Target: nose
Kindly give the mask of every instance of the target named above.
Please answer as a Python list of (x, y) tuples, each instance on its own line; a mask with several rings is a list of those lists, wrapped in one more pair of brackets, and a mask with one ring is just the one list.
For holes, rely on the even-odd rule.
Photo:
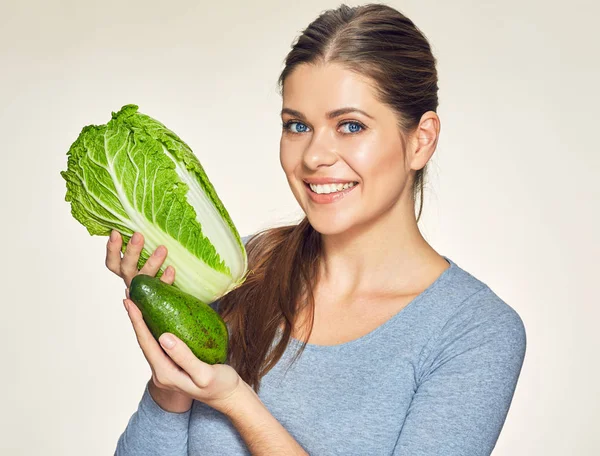
[(331, 166), (338, 160), (337, 149), (334, 140), (326, 129), (318, 133), (316, 131), (312, 137), (310, 142), (304, 150), (302, 159), (306, 167), (312, 170), (316, 170), (321, 166)]

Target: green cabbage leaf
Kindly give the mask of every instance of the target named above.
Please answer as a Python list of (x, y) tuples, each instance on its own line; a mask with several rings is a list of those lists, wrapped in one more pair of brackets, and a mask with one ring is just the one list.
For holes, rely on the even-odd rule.
[(126, 105), (105, 125), (86, 125), (67, 153), (67, 170), (60, 173), (66, 181), (66, 201), (71, 203), (71, 214), (93, 235), (108, 236), (114, 228), (124, 237), (123, 249), (135, 231), (144, 234), (145, 242), (138, 267), (142, 267), (152, 252), (161, 244), (168, 248), (168, 256), (158, 275), (170, 264), (176, 269), (175, 286), (206, 303), (214, 301), (242, 283), (248, 271), (247, 256), (241, 237), (199, 161), (187, 144), (157, 120), (139, 112), (137, 105)]

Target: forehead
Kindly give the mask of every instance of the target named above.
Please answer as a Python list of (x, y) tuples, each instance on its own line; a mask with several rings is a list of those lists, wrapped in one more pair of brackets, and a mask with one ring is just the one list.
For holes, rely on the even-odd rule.
[(373, 83), (370, 79), (347, 69), (337, 63), (315, 64), (301, 64), (285, 79), (283, 90), (283, 107), (295, 109), (307, 114), (327, 112), (342, 107), (354, 107), (362, 109), (368, 112), (383, 108), (381, 104), (376, 98)]

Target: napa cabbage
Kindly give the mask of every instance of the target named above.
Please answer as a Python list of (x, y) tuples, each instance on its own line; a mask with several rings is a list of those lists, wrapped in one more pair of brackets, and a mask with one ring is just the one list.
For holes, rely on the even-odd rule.
[(121, 233), (126, 244), (135, 231), (141, 232), (146, 240), (138, 267), (142, 267), (152, 252), (161, 244), (167, 247), (168, 255), (159, 275), (171, 264), (176, 270), (175, 286), (206, 303), (211, 303), (243, 282), (247, 273), (247, 256), (244, 244), (233, 222), (201, 165), (189, 146), (160, 122), (139, 112), (137, 105), (127, 105), (113, 115), (106, 125), (86, 125), (68, 151), (67, 170), (61, 172), (67, 187), (65, 199), (71, 204), (71, 214), (93, 235), (109, 236), (113, 228)]

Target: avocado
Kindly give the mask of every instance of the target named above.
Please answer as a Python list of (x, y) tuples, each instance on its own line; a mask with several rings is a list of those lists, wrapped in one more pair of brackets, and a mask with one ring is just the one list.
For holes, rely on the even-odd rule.
[(183, 341), (200, 360), (209, 364), (223, 363), (227, 360), (229, 338), (227, 326), (219, 314), (212, 307), (193, 296), (180, 290), (175, 286), (164, 283), (158, 278), (143, 274), (139, 274), (132, 279), (129, 292), (130, 298), (140, 310), (147, 325), (156, 340), (165, 332), (172, 333)]

